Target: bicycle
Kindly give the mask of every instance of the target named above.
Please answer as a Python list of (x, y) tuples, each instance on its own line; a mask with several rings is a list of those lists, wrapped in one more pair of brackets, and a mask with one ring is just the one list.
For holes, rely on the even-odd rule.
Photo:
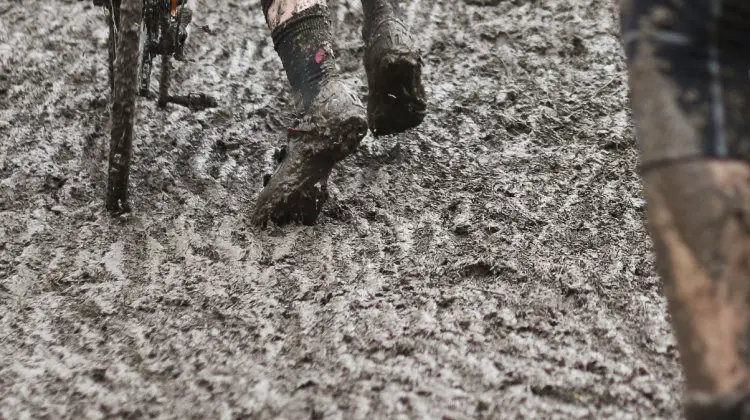
[(172, 103), (195, 109), (215, 107), (219, 105), (213, 97), (203, 94), (169, 95), (172, 58), (184, 62), (184, 51), (193, 12), (187, 5), (187, 0), (92, 0), (94, 5), (107, 8), (109, 81), (110, 85), (111, 132), (108, 165), (108, 175), (105, 205), (108, 211), (116, 215), (130, 212), (128, 184), (131, 162), (133, 129), (135, 117), (136, 96), (151, 98), (150, 81), (153, 59), (157, 56), (161, 57), (161, 69), (157, 105), (162, 108)]

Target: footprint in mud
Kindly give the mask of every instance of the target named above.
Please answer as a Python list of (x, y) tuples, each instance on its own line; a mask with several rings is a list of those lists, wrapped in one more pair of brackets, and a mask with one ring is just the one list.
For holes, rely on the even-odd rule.
[(361, 143), (355, 157), (358, 166), (379, 167), (398, 163), (406, 159), (406, 152), (402, 147), (402, 140), (397, 136), (384, 136), (380, 137), (376, 140), (369, 134)]
[(238, 162), (244, 162), (245, 156), (241, 143), (236, 138), (230, 138), (226, 140), (218, 139), (211, 148), (206, 170), (209, 176), (218, 181), (225, 181), (232, 169), (238, 165)]

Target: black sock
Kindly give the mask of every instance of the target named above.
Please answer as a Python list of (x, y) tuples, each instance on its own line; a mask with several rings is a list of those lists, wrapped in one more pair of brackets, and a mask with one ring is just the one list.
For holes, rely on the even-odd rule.
[[(303, 107), (306, 111), (318, 93), (321, 81), (336, 72), (334, 57), (332, 52), (331, 43), (332, 36), (330, 19), (327, 7), (316, 5), (292, 16), (289, 20), (281, 24), (272, 31), (274, 46), (283, 64), (288, 79), (294, 91), (300, 95)], [(266, 6), (263, 12), (267, 12)]]
[(397, 0), (362, 0), (362, 4), (364, 15), (364, 22), (362, 32), (363, 38), (367, 39), (372, 35), (372, 31), (376, 29), (381, 23), (390, 17), (395, 17), (403, 21), (402, 11)]

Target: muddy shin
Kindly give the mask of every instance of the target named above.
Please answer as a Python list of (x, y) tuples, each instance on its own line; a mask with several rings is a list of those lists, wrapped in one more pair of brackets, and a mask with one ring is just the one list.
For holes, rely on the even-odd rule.
[(662, 277), (689, 391), (697, 396), (715, 394), (724, 398), (739, 391), (746, 391), (748, 383), (748, 360), (747, 335), (750, 324), (748, 302), (750, 298), (750, 177), (750, 166), (741, 162), (711, 161), (696, 161), (649, 170), (643, 176), (648, 207), (649, 228), (655, 248), (659, 272)]
[(107, 189), (106, 206), (109, 211), (117, 214), (129, 211), (128, 196), (128, 182), (131, 157), (136, 95), (137, 89), (138, 45), (142, 11), (142, 0), (122, 0), (120, 6), (120, 21), (117, 27), (116, 55), (113, 67), (113, 84), (111, 112), (111, 142), (109, 160), (109, 173)]
[(395, 18), (403, 21), (403, 14), (400, 8), (398, 0), (361, 0), (364, 17), (364, 21), (362, 31), (364, 39), (372, 35), (377, 26), (381, 24), (386, 20), (390, 18)]
[(274, 46), (282, 62), (289, 82), (302, 107), (307, 110), (318, 93), (322, 82), (327, 78), (337, 73), (331, 49), (332, 39), (330, 16), (324, 0), (283, 0), (263, 1), (262, 3), (268, 26), (271, 30)]
[(749, 56), (743, 47), (750, 39), (750, 4), (742, 0), (708, 1), (622, 0), (621, 7), (623, 43), (627, 53), (632, 104), (640, 152), (645, 194), (648, 206), (649, 231), (654, 245), (658, 270), (662, 278), (687, 384), (685, 413), (689, 419), (731, 419), (750, 418), (750, 338), (750, 115)]

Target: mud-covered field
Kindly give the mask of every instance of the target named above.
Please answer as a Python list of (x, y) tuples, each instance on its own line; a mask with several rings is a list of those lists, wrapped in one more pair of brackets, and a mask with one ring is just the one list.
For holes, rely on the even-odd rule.
[[(263, 21), (259, 0), (205, 0), (196, 13), (196, 26), (187, 54), (194, 61), (178, 65), (179, 92), (202, 91), (219, 97), (220, 108), (194, 113), (174, 105), (163, 111), (152, 101), (140, 99), (132, 176), (134, 214), (116, 221), (103, 211), (108, 134), (106, 28), (103, 12), (86, 1), (0, 0), (0, 418), (285, 418), (289, 419), (442, 418), (677, 418), (680, 410), (681, 375), (647, 235), (615, 4), (610, 0), (411, 0), (405, 7), (424, 54), (430, 113), (422, 127), (409, 133), (377, 140), (370, 137), (334, 172), (331, 199), (316, 227), (252, 228), (247, 217), (261, 188), (264, 154), (283, 141), (291, 115), (291, 94)], [(335, 13), (341, 71), (366, 99), (360, 32), (361, 9), (357, 0), (338, 0)]]

